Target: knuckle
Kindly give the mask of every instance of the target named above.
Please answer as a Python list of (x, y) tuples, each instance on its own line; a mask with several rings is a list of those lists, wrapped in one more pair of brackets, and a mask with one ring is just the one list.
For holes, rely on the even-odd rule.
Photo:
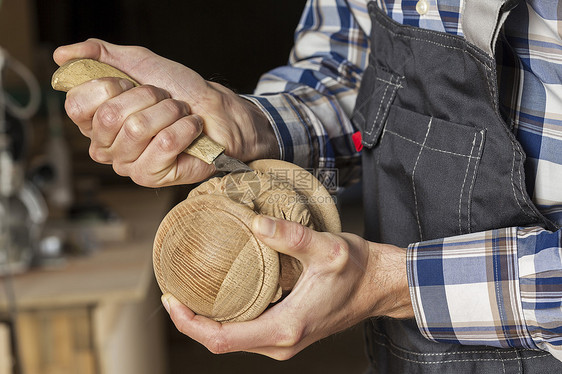
[(163, 187), (159, 180), (155, 179), (153, 174), (150, 173), (144, 165), (138, 165), (136, 162), (130, 165), (128, 171), (128, 175), (134, 183), (142, 186), (156, 188)]
[(65, 104), (65, 110), (71, 119), (81, 121), (90, 119), (95, 115), (96, 109), (101, 102), (112, 98), (118, 95), (122, 92), (122, 88), (115, 80), (103, 79), (98, 79), (83, 84), (86, 86), (80, 88), (78, 87), (74, 88), (67, 93)]
[(130, 179), (136, 184), (141, 186), (150, 187), (159, 187), (149, 183), (147, 179), (143, 174), (135, 173), (131, 173), (131, 175), (129, 175)]
[(113, 128), (120, 125), (121, 120), (121, 116), (120, 112), (117, 107), (113, 104), (108, 102), (104, 102), (106, 103), (101, 104), (94, 116), (99, 125), (104, 128)]
[(202, 129), (202, 125), (198, 119), (192, 116), (186, 116), (181, 119), (185, 124), (184, 129), (185, 127), (185, 136), (187, 137), (194, 138), (198, 136)]
[(311, 240), (311, 232), (305, 227), (303, 225), (291, 223), (289, 227), (288, 238), (288, 245), (293, 248), (297, 249), (306, 248), (309, 244)]
[(349, 243), (344, 239), (338, 236), (334, 235), (330, 235), (331, 241), (327, 253), (326, 259), (331, 263), (337, 266), (342, 266), (348, 262), (350, 256)]
[(161, 89), (151, 85), (142, 85), (135, 89), (138, 94), (142, 96), (144, 100), (148, 102), (155, 103), (159, 102), (169, 97), (167, 93)]
[(293, 325), (289, 324), (278, 331), (277, 339), (277, 344), (278, 346), (287, 348), (294, 347), (302, 341), (304, 333), (304, 331), (301, 327), (297, 325)]
[(116, 174), (117, 174), (120, 176), (129, 176), (129, 171), (127, 165), (123, 163), (119, 162), (114, 162), (112, 165), (113, 168)]
[(139, 52), (137, 53), (140, 55), (148, 55), (152, 54), (151, 50), (148, 49), (148, 48), (140, 46), (133, 46), (130, 48), (132, 48)]
[(155, 137), (156, 147), (161, 151), (165, 153), (171, 152), (175, 152), (179, 146), (179, 142), (177, 138), (173, 132), (167, 128), (161, 130), (157, 137)]
[(210, 352), (214, 354), (223, 354), (229, 352), (229, 345), (227, 340), (224, 336), (220, 334), (215, 334), (217, 335), (213, 336), (209, 343), (207, 347)]
[(181, 117), (188, 114), (188, 112), (186, 104), (180, 101), (169, 98), (162, 101), (162, 104), (165, 110), (171, 113), (177, 117)]
[(125, 136), (134, 141), (139, 141), (145, 138), (147, 125), (148, 120), (144, 114), (138, 112), (131, 115), (124, 121), (123, 125), (123, 129)]
[(109, 157), (105, 151), (104, 149), (91, 145), (89, 149), (89, 154), (91, 158), (91, 159), (99, 163), (107, 163), (110, 161)]
[(294, 350), (288, 350), (284, 349), (286, 350), (281, 350), (273, 353), (271, 356), (274, 359), (278, 361), (285, 361), (290, 359), (295, 356), (297, 352)]
[(111, 98), (117, 95), (122, 92), (122, 88), (121, 87), (115, 80), (101, 79), (96, 81), (100, 84), (99, 88), (101, 89), (103, 97), (110, 98)]
[(189, 336), (189, 330), (190, 332), (188, 320), (183, 319), (178, 317), (177, 312), (172, 309), (172, 313), (171, 311), (170, 317), (177, 330), (183, 334), (187, 336)]
[(65, 110), (69, 117), (74, 121), (80, 121), (86, 119), (87, 115), (85, 115), (85, 109), (74, 96), (72, 96), (69, 94), (66, 99), (64, 104)]

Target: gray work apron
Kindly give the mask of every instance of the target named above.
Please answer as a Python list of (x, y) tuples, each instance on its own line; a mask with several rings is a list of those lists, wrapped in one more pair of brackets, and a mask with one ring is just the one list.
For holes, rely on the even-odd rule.
[[(463, 28), (466, 38), (399, 24), (392, 20), (372, 1), (368, 6), (372, 22), (370, 61), (363, 78), (352, 120), (361, 131), (363, 144), (362, 157), (366, 239), (405, 247), (410, 243), (503, 227), (538, 225), (555, 231), (555, 226), (541, 215), (526, 192), (524, 176), (524, 152), (499, 112), (494, 47), (499, 29), (514, 4), (498, 0), (465, 0)], [(421, 336), (415, 320), (369, 319), (366, 328), (367, 347), (373, 372), (390, 373), (525, 373), (562, 372), (562, 363), (546, 352), (522, 349), (500, 349), (484, 346), (466, 346), (432, 342)]]

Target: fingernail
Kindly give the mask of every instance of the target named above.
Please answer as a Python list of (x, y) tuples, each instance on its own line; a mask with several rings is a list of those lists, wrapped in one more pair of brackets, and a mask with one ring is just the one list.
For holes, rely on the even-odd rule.
[(265, 237), (274, 237), (276, 229), (276, 224), (275, 220), (265, 216), (258, 215), (254, 218), (253, 225), (254, 230)]
[(121, 79), (120, 78), (119, 83), (123, 90), (128, 90), (134, 87), (134, 83), (127, 79)]
[(203, 125), (204, 121), (202, 117), (196, 114), (192, 114), (192, 117), (196, 119), (201, 126)]
[(169, 294), (164, 294), (163, 296), (162, 294), (161, 300), (164, 307), (167, 312), (170, 313), (170, 307), (169, 300), (168, 300), (170, 296)]

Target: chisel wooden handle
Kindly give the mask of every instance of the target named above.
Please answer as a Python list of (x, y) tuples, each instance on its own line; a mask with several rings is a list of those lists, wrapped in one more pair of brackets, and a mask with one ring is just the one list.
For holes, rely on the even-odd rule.
[[(51, 82), (53, 89), (60, 91), (67, 92), (72, 88), (78, 85), (94, 79), (104, 78), (108, 77), (123, 78), (132, 82), (136, 86), (141, 85), (126, 74), (112, 66), (92, 59), (76, 59), (67, 62), (58, 68), (53, 75)], [(211, 165), (217, 157), (226, 149), (223, 146), (217, 143), (203, 133), (201, 133), (184, 152), (196, 157)]]

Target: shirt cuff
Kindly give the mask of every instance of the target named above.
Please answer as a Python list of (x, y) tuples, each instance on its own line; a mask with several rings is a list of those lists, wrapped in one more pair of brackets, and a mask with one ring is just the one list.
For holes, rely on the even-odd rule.
[(407, 267), (411, 298), (418, 326), (422, 334), (427, 338), (434, 341), (467, 345), (487, 345), (505, 348), (510, 347), (519, 347), (537, 349), (526, 327), (520, 293), (517, 247), (517, 228), (504, 228), (459, 236), (411, 244), (407, 252)]
[(286, 93), (281, 93), (277, 94), (265, 95), (260, 96), (256, 95), (240, 95), (244, 98), (252, 102), (261, 109), (268, 118), (273, 128), (276, 135), (280, 153), (280, 159), (291, 162), (304, 168), (309, 168), (317, 165), (318, 159), (312, 143), (312, 138), (307, 119), (308, 116), (299, 108), (295, 98)]

